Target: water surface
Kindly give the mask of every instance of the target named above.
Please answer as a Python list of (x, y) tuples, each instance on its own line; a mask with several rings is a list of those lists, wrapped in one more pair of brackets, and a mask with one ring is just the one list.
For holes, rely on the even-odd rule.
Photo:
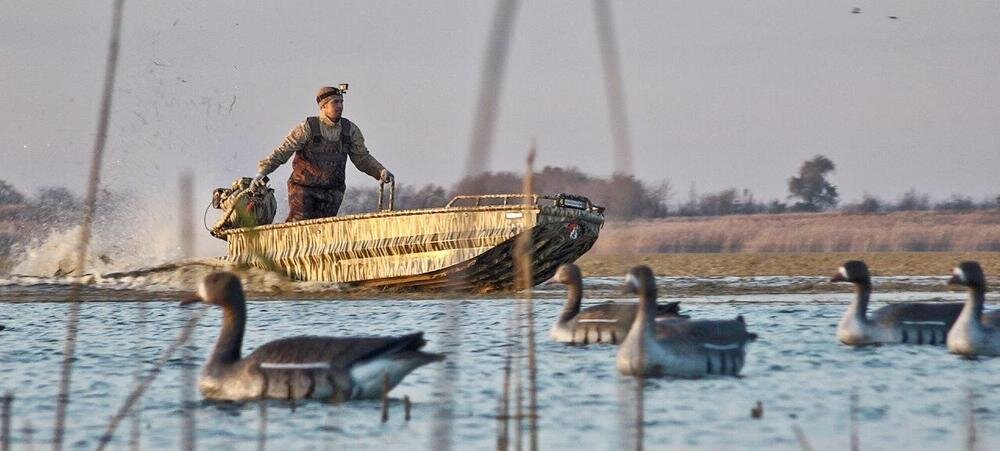
[[(947, 449), (964, 448), (971, 413), (982, 450), (1000, 442), (1000, 359), (965, 360), (949, 354), (944, 347), (889, 346), (855, 349), (838, 344), (834, 337), (836, 323), (851, 297), (850, 293), (740, 294), (682, 297), (684, 311), (698, 318), (729, 318), (741, 313), (761, 339), (750, 345), (742, 377), (693, 380), (664, 379), (647, 381), (644, 390), (644, 445), (650, 449), (800, 449), (791, 427), (798, 425), (816, 449), (849, 449), (851, 394), (856, 392), (859, 441), (864, 448)], [(250, 350), (269, 340), (299, 334), (348, 335), (383, 335), (425, 330), (429, 350), (447, 352), (455, 370), (454, 410), (448, 420), (456, 450), (495, 448), (497, 401), (501, 392), (509, 322), (516, 300), (503, 296), (480, 299), (401, 299), (372, 295), (343, 302), (301, 292), (290, 299), (250, 302), (245, 349)], [(82, 304), (66, 444), (70, 449), (91, 449), (133, 385), (137, 367), (148, 370), (173, 341), (192, 309), (179, 307), (169, 286), (150, 295), (128, 290), (92, 291), (92, 298), (107, 301)], [(543, 449), (621, 449), (634, 440), (636, 381), (615, 372), (613, 346), (572, 347), (550, 342), (546, 332), (561, 306), (561, 288), (541, 286), (536, 307), (540, 443)], [(0, 389), (14, 392), (13, 435), (15, 449), (47, 446), (51, 437), (68, 305), (49, 301), (65, 299), (65, 285), (52, 280), (29, 282), (0, 282), (0, 299), (17, 298), (17, 302), (0, 302)], [(266, 438), (268, 447), (286, 449), (429, 449), (440, 404), (435, 392), (443, 364), (433, 364), (414, 371), (394, 392), (389, 422), (381, 424), (378, 401), (341, 404), (268, 402)], [(222, 315), (210, 309), (195, 330), (190, 363), (175, 355), (140, 402), (141, 445), (145, 448), (178, 448), (181, 442), (182, 375), (185, 367), (199, 366), (213, 346)], [(245, 449), (258, 443), (260, 404), (221, 404), (199, 400), (196, 404), (197, 446), (206, 449)], [(936, 298), (962, 300), (964, 293), (877, 292), (872, 308), (891, 302)], [(616, 279), (587, 279), (591, 303), (615, 296)], [(724, 281), (733, 285), (799, 283), (801, 278)], [(130, 425), (126, 420), (116, 432), (112, 448), (127, 448)], [(448, 312), (458, 313), (462, 330), (445, 330)], [(405, 395), (413, 401), (412, 420), (404, 421), (401, 399)], [(698, 279), (662, 280), (664, 294), (675, 284), (706, 282)], [(750, 410), (759, 399), (764, 405), (763, 419), (751, 419)], [(446, 346), (451, 338), (460, 338), (457, 347)]]

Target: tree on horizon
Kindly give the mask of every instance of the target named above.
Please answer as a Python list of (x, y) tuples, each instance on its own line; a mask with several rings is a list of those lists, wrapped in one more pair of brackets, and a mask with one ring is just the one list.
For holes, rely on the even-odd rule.
[(839, 196), (836, 185), (831, 184), (826, 178), (826, 174), (835, 171), (835, 165), (830, 159), (822, 155), (816, 155), (813, 159), (805, 161), (800, 168), (798, 177), (794, 176), (789, 179), (788, 184), (790, 193), (789, 198), (798, 198), (802, 200), (791, 207), (792, 211), (819, 211), (837, 206)]

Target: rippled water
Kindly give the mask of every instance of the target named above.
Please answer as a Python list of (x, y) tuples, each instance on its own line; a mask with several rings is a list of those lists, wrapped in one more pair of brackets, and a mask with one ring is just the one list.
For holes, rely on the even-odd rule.
[[(851, 394), (858, 394), (858, 434), (862, 448), (953, 449), (965, 447), (971, 405), (981, 450), (1000, 444), (1000, 359), (962, 360), (940, 347), (892, 346), (856, 349), (839, 345), (834, 338), (836, 323), (851, 296), (847, 293), (734, 295), (682, 297), (684, 310), (699, 318), (727, 318), (741, 313), (761, 339), (750, 345), (742, 377), (695, 380), (653, 379), (644, 388), (644, 443), (647, 448), (716, 449), (800, 449), (791, 426), (798, 425), (816, 449), (849, 449)], [(450, 424), (456, 449), (495, 448), (497, 400), (500, 396), (508, 323), (515, 301), (509, 298), (396, 300), (392, 299), (316, 300), (304, 293), (299, 299), (250, 302), (245, 350), (280, 337), (301, 334), (396, 334), (423, 329), (431, 350), (448, 352), (456, 367), (455, 409)], [(612, 346), (571, 347), (547, 341), (547, 330), (561, 305), (561, 290), (544, 286), (537, 301), (539, 437), (543, 449), (620, 449), (634, 438), (636, 380), (617, 375)], [(66, 443), (72, 449), (92, 449), (132, 386), (137, 364), (148, 370), (176, 336), (191, 311), (171, 301), (127, 302), (133, 294), (116, 291), (112, 302), (83, 304)], [(0, 391), (14, 391), (12, 432), (15, 448), (47, 446), (51, 438), (68, 303), (41, 302), (65, 298), (59, 283), (0, 283), (0, 298), (16, 292), (18, 302), (0, 305)], [(418, 368), (394, 391), (389, 423), (381, 424), (379, 402), (354, 402), (343, 405), (267, 403), (266, 441), (272, 449), (315, 449), (430, 448), (438, 406), (434, 392), (441, 363)], [(141, 441), (143, 448), (177, 448), (181, 442), (182, 368), (201, 363), (214, 344), (221, 313), (210, 309), (197, 328), (191, 347), (196, 359), (188, 365), (178, 357), (169, 362), (141, 402)], [(257, 445), (260, 413), (258, 403), (235, 405), (199, 401), (196, 407), (197, 445), (204, 449), (244, 449)], [(876, 293), (874, 309), (887, 302), (935, 298), (962, 299), (964, 294), (907, 292)], [(603, 299), (612, 295), (615, 279), (594, 278), (586, 284)], [(444, 330), (447, 311), (458, 311), (464, 326), (460, 335)], [(118, 429), (111, 448), (127, 448), (130, 424), (126, 419)], [(789, 284), (798, 278), (736, 281), (732, 284)], [(405, 394), (414, 402), (411, 421), (404, 421), (401, 399)], [(759, 399), (764, 405), (763, 419), (751, 419), (750, 410)], [(457, 349), (441, 349), (448, 337), (461, 337)]]

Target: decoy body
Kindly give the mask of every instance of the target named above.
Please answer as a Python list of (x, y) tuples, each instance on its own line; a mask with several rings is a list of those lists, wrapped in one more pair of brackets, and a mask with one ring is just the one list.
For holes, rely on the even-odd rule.
[[(632, 325), (639, 305), (609, 302), (581, 309), (582, 291), (582, 278), (580, 268), (573, 264), (563, 264), (558, 269), (552, 280), (567, 285), (567, 300), (550, 333), (551, 339), (558, 342), (577, 344), (603, 343), (618, 344), (624, 339)], [(654, 316), (658, 319), (673, 319), (686, 317), (679, 314), (679, 302), (672, 302), (657, 306)]]
[(200, 302), (221, 307), (224, 313), (222, 328), (213, 352), (204, 366), (199, 382), (200, 391), (207, 398), (215, 400), (242, 400), (263, 398), (284, 399), (312, 398), (339, 401), (380, 397), (386, 381), (389, 389), (395, 387), (408, 373), (425, 364), (444, 359), (443, 355), (419, 351), (426, 343), (420, 332), (398, 337), (342, 337), (301, 336), (281, 339), (264, 344), (245, 357), (240, 356), (247, 314), (243, 290), (239, 279), (231, 273), (218, 272), (206, 276), (200, 285), (197, 296), (182, 303)]
[(947, 345), (950, 351), (957, 354), (972, 356), (976, 355), (989, 356), (1000, 356), (1000, 312), (995, 311), (985, 315), (983, 311), (985, 299), (986, 282), (982, 267), (976, 262), (962, 262), (955, 270), (948, 283), (966, 286), (969, 294), (961, 313), (947, 336)]
[(709, 375), (738, 375), (744, 363), (746, 342), (756, 340), (756, 334), (748, 333), (742, 316), (732, 320), (681, 320), (665, 321), (656, 326), (652, 314), (655, 310), (657, 293), (652, 271), (647, 266), (637, 266), (630, 271), (626, 279), (626, 290), (639, 295), (640, 302), (638, 312), (627, 336), (620, 346), (617, 355), (617, 367), (622, 374), (641, 376), (672, 376), (694, 378)]
[(837, 337), (844, 344), (856, 346), (899, 343), (918, 344), (943, 345), (949, 330), (955, 322), (962, 309), (962, 303), (904, 303), (889, 305), (868, 314), (867, 310), (871, 292), (871, 280), (868, 268), (863, 261), (852, 260), (845, 263), (832, 278), (830, 282), (849, 282), (855, 285), (856, 293), (855, 298), (838, 324)]

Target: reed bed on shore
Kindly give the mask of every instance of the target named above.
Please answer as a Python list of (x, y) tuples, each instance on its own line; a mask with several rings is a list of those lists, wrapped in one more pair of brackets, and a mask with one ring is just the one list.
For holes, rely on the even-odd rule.
[(815, 213), (766, 215), (738, 215), (715, 217), (678, 218), (625, 222), (611, 222), (607, 224), (594, 248), (594, 253), (613, 254), (632, 253), (841, 252), (1000, 252), (1000, 211), (982, 211), (966, 213), (947, 213), (922, 211), (875, 214)]
[(1000, 272), (1000, 252), (795, 252), (789, 253), (669, 253), (647, 254), (586, 254), (577, 262), (586, 276), (621, 276), (634, 265), (643, 264), (650, 266), (657, 275), (710, 277), (733, 276), (737, 277), (756, 276), (831, 276), (844, 261), (854, 259), (864, 260), (870, 267), (875, 276), (948, 276), (956, 263), (966, 260), (976, 260), (982, 265), (992, 286)]

